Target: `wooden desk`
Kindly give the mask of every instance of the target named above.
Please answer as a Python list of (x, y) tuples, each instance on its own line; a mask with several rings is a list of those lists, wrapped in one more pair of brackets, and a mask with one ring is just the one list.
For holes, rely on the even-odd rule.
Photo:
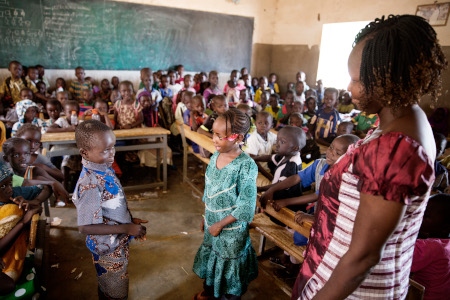
[[(165, 192), (167, 189), (167, 137), (170, 133), (170, 131), (160, 127), (144, 127), (142, 128), (138, 128), (118, 130), (113, 131), (117, 140), (132, 140), (150, 138), (155, 138), (155, 142), (150, 142), (142, 144), (119, 146), (115, 147), (116, 151), (129, 151), (149, 149), (161, 149), (163, 154), (163, 177), (162, 181), (149, 184), (132, 186), (126, 188), (127, 190), (147, 188), (149, 187), (162, 186)], [(78, 155), (79, 151), (75, 143), (75, 132), (59, 132), (57, 133), (46, 133), (42, 136), (41, 140), (43, 148), (43, 152), (50, 158), (51, 157), (67, 155)], [(71, 145), (71, 148), (52, 151), (49, 151), (51, 147), (56, 145)], [(160, 181), (160, 168), (157, 166), (157, 177)], [(157, 151), (157, 161), (161, 161), (159, 155), (159, 151)]]

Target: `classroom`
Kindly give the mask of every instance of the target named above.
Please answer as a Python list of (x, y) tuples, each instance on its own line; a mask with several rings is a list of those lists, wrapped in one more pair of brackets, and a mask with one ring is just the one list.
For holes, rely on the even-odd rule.
[[(372, 291), (370, 284), (351, 286), (351, 270), (340, 281), (330, 273), (352, 268), (350, 255), (361, 255), (355, 249), (371, 254), (360, 261), (382, 273), (394, 270), (377, 261), (376, 246), (397, 257), (395, 262), (413, 267), (395, 270), (400, 288), (385, 291), (384, 298), (444, 299), (449, 287), (438, 289), (418, 267), (414, 244), (422, 249), (435, 249), (450, 262), (449, 239), (448, 209), (450, 154), (450, 92), (450, 42), (449, 3), (420, 0), (377, 1), (325, 0), (115, 0), (20, 0), (0, 3), (0, 83), (2, 156), (0, 160), (0, 181), (21, 178), (22, 191), (34, 188), (33, 212), (42, 205), (40, 216), (24, 212), (17, 225), (31, 224), (34, 256), (26, 258), (21, 280), (33, 282), (32, 292), (16, 284), (16, 290), (6, 297), (1, 293), (10, 285), (0, 285), (0, 299), (267, 299), (311, 299), (317, 291), (325, 298), (350, 296), (330, 284), (354, 291), (356, 299)], [(352, 41), (363, 25), (385, 16), (381, 23), (390, 21), (388, 15), (419, 15), (428, 18), (440, 46), (432, 39), (419, 45), (431, 48), (430, 62), (419, 60), (429, 69), (432, 60), (438, 72), (416, 73), (417, 77), (433, 79), (426, 87), (415, 90), (419, 78), (397, 95), (389, 80), (383, 83), (383, 93), (371, 74), (362, 74), (363, 67), (376, 69), (377, 52), (360, 51), (367, 40)], [(115, 199), (117, 207), (101, 204), (110, 214), (121, 213), (119, 221), (92, 214), (93, 222), (87, 219), (86, 191), (94, 188), (89, 179), (104, 177), (97, 185), (102, 191), (97, 200)], [(239, 211), (228, 215), (222, 212), (238, 206), (233, 200), (212, 202), (222, 192), (241, 201), (240, 195), (228, 191), (234, 180), (248, 190), (250, 214)], [(238, 272), (224, 267), (224, 275), (212, 274), (212, 260), (233, 261), (238, 254), (245, 258), (245, 266), (234, 281), (227, 272)], [(37, 162), (19, 170), (13, 160), (17, 145), (58, 167), (52, 169)], [(8, 88), (18, 63), (26, 68), (27, 82), (14, 97)], [(372, 240), (350, 241), (362, 224), (381, 228)], [(420, 225), (434, 208), (441, 231), (425, 233)], [(411, 30), (416, 19), (391, 22), (392, 26), (407, 26), (403, 30), (417, 36), (433, 34), (426, 30)], [(45, 69), (45, 89), (29, 81), (30, 71)], [(315, 272), (326, 272), (329, 254), (342, 257), (330, 270), (329, 283)], [(373, 95), (384, 98), (375, 105), (362, 96), (362, 86), (370, 83)], [(0, 195), (0, 207), (19, 204), (16, 189), (11, 197)], [(216, 234), (240, 249), (232, 254), (226, 243), (210, 246)], [(102, 242), (116, 248), (114, 254), (96, 254)], [(98, 231), (102, 224), (119, 225), (121, 232)], [(425, 89), (437, 89), (441, 83), (441, 92), (417, 98)], [(409, 57), (424, 54), (413, 50), (397, 64), (409, 64)], [(386, 39), (376, 40), (384, 53), (397, 50), (384, 46)], [(446, 277), (435, 275), (432, 280), (450, 282), (449, 269)], [(16, 111), (19, 117), (11, 124), (8, 111)], [(31, 107), (35, 114), (32, 122), (25, 119)], [(105, 158), (94, 156), (94, 149), (102, 149)], [(230, 235), (237, 227), (244, 238)], [(368, 145), (379, 138), (379, 150)], [(373, 212), (361, 221), (363, 209)], [(235, 162), (241, 169), (227, 173)], [(26, 135), (28, 129), (36, 133), (33, 139)], [(375, 55), (372, 65), (363, 59)], [(343, 212), (337, 203), (351, 207)], [(218, 275), (229, 280), (220, 285)], [(52, 105), (60, 112), (53, 118)], [(318, 240), (328, 240), (325, 249)], [(366, 143), (371, 152), (360, 150)], [(361, 130), (362, 117), (368, 126)], [(314, 251), (328, 251), (324, 257)], [(22, 147), (23, 139), (31, 141)], [(370, 162), (376, 156), (380, 163)]]

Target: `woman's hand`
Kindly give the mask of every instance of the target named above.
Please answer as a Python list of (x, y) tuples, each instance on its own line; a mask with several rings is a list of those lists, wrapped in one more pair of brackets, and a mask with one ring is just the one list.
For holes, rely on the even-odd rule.
[(208, 228), (210, 234), (215, 237), (219, 235), (222, 230), (223, 227), (221, 226), (220, 222), (217, 222), (215, 223)]

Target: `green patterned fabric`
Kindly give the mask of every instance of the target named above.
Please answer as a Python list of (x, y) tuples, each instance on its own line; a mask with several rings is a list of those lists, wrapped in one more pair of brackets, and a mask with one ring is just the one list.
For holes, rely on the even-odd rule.
[[(247, 154), (242, 153), (229, 164), (220, 170), (216, 168), (216, 163), (219, 152), (216, 152), (211, 158), (205, 174), (205, 189), (203, 199), (205, 206), (205, 216), (204, 239), (195, 257), (193, 271), (201, 278), (205, 279), (206, 285), (214, 287), (214, 296), (219, 297), (226, 294), (239, 296), (244, 294), (250, 282), (258, 276), (256, 253), (251, 244), (249, 233), (249, 224), (253, 219), (256, 203), (256, 187), (257, 167), (254, 161)], [(217, 237), (213, 237), (208, 231), (208, 227), (231, 214), (238, 220), (225, 227)]]

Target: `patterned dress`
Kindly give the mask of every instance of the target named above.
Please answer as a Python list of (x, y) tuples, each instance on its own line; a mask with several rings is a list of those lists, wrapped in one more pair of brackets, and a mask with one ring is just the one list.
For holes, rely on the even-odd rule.
[(355, 218), (360, 202), (360, 193), (383, 196), (385, 200), (403, 203), (406, 207), (405, 214), (385, 244), (380, 262), (372, 268), (363, 282), (347, 299), (404, 299), (408, 289), (409, 276), (415, 242), (422, 220), (434, 178), (433, 161), (425, 152), (423, 147), (410, 137), (397, 132), (392, 132), (381, 135), (381, 131), (375, 131), (357, 144), (350, 146), (346, 153), (325, 174), (320, 187), (314, 223), (304, 261), (293, 290), (292, 299), (311, 299), (324, 285), (330, 277), (340, 258), (348, 251), (352, 236)]
[[(105, 164), (97, 164), (82, 159), (83, 168), (73, 194), (73, 202), (77, 209), (78, 226), (101, 224), (113, 225), (131, 223), (132, 220), (122, 188), (112, 168), (108, 168)], [(99, 287), (104, 294), (112, 298), (125, 298), (128, 294), (128, 288), (129, 282), (127, 270), (129, 253), (129, 242), (130, 236), (126, 234), (109, 234), (107, 235), (87, 235), (86, 240), (87, 248), (91, 251), (95, 268), (97, 273)]]
[[(256, 187), (257, 167), (254, 161), (246, 154), (242, 153), (230, 163), (221, 169), (217, 169), (216, 163), (219, 152), (215, 152), (211, 158), (205, 174), (205, 190), (203, 200), (205, 204), (205, 216), (204, 239), (195, 257), (193, 271), (201, 278), (205, 279), (206, 286), (214, 286), (214, 296), (219, 297), (226, 294), (239, 296), (245, 293), (248, 285), (258, 275), (256, 253), (252, 247), (249, 232), (249, 224), (253, 219), (256, 203)], [(213, 237), (208, 231), (208, 227), (221, 220), (230, 214), (238, 220), (226, 226), (217, 237)]]

